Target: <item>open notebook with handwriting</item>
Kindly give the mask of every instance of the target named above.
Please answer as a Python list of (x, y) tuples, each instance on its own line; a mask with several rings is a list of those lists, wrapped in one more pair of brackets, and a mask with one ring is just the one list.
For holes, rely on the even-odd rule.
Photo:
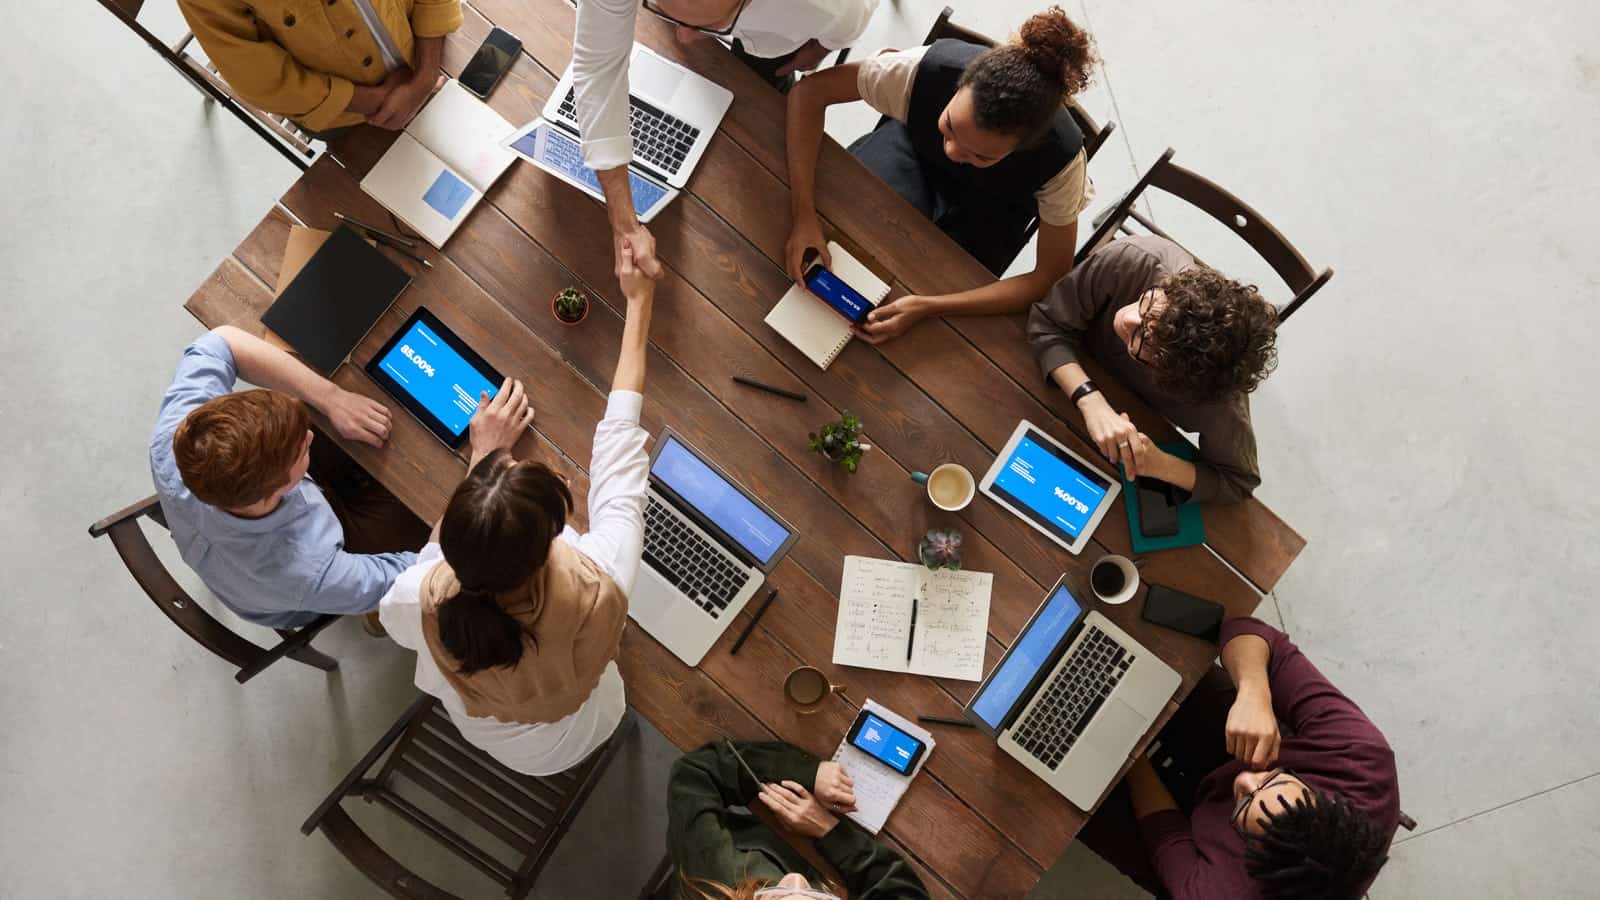
[(929, 570), (924, 565), (847, 555), (843, 572), (833, 656), (833, 663), (976, 682), (982, 680), (993, 574), (949, 569)]

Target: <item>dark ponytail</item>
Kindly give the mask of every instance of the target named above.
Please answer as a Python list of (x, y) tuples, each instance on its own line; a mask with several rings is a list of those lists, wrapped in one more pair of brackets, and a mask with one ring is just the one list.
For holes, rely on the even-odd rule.
[(496, 596), (522, 586), (546, 563), (551, 543), (565, 526), (565, 517), (572, 507), (572, 497), (565, 481), (541, 463), (515, 461), (506, 451), (494, 451), (475, 467), (453, 493), (440, 524), (440, 541), (443, 554), (461, 582), (462, 590), (442, 603), (438, 610), (439, 638), (444, 647), (458, 662), (462, 675), (497, 666), (515, 667), (523, 652), (521, 625), (498, 604)]
[(1092, 68), (1098, 61), (1092, 37), (1069, 18), (1057, 5), (1028, 18), (1015, 41), (990, 49), (972, 61), (962, 75), (959, 86), (972, 88), (977, 125), (988, 131), (1021, 136), (1024, 145), (1034, 142), (1048, 130), (1062, 102), (1086, 88), (1092, 79)]

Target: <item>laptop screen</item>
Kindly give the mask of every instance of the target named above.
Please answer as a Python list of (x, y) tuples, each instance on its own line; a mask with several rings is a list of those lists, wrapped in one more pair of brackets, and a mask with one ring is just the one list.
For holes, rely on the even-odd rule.
[[(584, 164), (579, 141), (559, 128), (546, 124), (519, 137), (510, 144), (511, 149), (531, 160), (535, 160), (560, 172), (575, 182), (581, 184), (592, 196), (603, 200), (603, 189), (594, 171)], [(644, 217), (671, 189), (639, 175), (638, 171), (630, 167), (629, 179), (636, 215)]]
[(1051, 664), (1054, 652), (1083, 610), (1064, 583), (1050, 596), (1022, 634), (1015, 641), (998, 667), (981, 687), (979, 695), (974, 698), (970, 709), (993, 730), (997, 732), (1042, 668)]
[(763, 565), (769, 563), (790, 537), (789, 529), (762, 509), (737, 487), (700, 459), (684, 445), (669, 434), (651, 467), (651, 475)]

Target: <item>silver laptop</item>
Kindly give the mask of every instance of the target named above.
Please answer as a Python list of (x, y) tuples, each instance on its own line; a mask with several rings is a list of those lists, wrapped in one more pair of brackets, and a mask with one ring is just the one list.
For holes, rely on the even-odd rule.
[(996, 737), (999, 746), (1081, 809), (1092, 811), (1136, 746), (1180, 686), (1182, 676), (1097, 611), (1086, 612), (1062, 576), (992, 672), (979, 687), (964, 711), (977, 727)]
[(689, 666), (696, 666), (796, 541), (795, 530), (671, 430), (663, 428), (652, 451), (646, 505), (643, 559), (629, 603), (630, 617)]

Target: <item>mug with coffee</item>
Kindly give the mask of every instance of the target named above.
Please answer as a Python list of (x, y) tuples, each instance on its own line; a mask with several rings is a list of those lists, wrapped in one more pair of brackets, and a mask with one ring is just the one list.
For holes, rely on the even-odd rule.
[(789, 701), (797, 706), (802, 714), (808, 714), (816, 711), (828, 694), (845, 690), (844, 685), (830, 683), (823, 671), (811, 666), (801, 666), (791, 671), (786, 678), (784, 684), (784, 692)]
[(976, 493), (976, 481), (969, 470), (957, 463), (944, 463), (934, 469), (931, 473), (913, 472), (910, 476), (913, 481), (926, 485), (928, 497), (934, 505), (945, 511), (959, 511), (970, 503)]
[(1112, 554), (1101, 557), (1093, 565), (1090, 572), (1090, 585), (1096, 597), (1104, 603), (1115, 605), (1126, 602), (1132, 598), (1137, 589), (1140, 580), (1137, 567), (1131, 560), (1119, 555)]

